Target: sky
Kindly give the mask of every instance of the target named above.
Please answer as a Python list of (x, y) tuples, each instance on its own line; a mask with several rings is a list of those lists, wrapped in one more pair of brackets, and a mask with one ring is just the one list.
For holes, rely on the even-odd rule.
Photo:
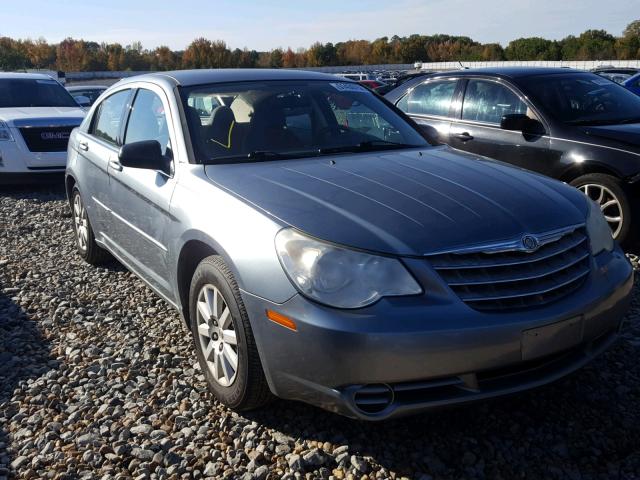
[(195, 38), (222, 39), (232, 48), (246, 48), (264, 51), (279, 47), (307, 47), (316, 41), (333, 43), (353, 39), (374, 39), (384, 36), (439, 33), (468, 36), (483, 43), (497, 42), (503, 45), (516, 38), (534, 36), (557, 39), (589, 29), (604, 29), (615, 35), (620, 35), (627, 24), (640, 17), (640, 0), (624, 0), (604, 2), (600, 0), (369, 0), (363, 1), (341, 0), (274, 0), (268, 1), (240, 0), (22, 0), (18, 1), (4, 1), (0, 13), (0, 36), (35, 39), (43, 37), (50, 42), (58, 42), (67, 37), (102, 42), (116, 42), (126, 45), (139, 40), (146, 49), (166, 45), (175, 50), (182, 50)]

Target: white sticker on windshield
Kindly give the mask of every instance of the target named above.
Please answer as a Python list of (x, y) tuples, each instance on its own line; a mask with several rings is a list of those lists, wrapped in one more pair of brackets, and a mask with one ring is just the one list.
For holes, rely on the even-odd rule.
[(356, 83), (344, 82), (338, 83), (331, 83), (331, 85), (339, 91), (344, 92), (369, 92), (366, 88)]
[(611, 83), (612, 82), (608, 80), (603, 78), (597, 78), (592, 80), (595, 84), (603, 86), (610, 85)]

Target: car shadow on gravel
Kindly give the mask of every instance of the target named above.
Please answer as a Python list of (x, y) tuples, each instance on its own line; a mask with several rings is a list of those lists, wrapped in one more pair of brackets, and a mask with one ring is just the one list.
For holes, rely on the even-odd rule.
[[(30, 318), (28, 314), (11, 298), (12, 289), (3, 284), (0, 278), (0, 477), (9, 476), (11, 471), (17, 474), (28, 468), (25, 458), (8, 453), (11, 446), (15, 447), (9, 436), (14, 440), (20, 439), (24, 441), (32, 435), (28, 427), (29, 417), (20, 412), (38, 395), (27, 385), (30, 380), (36, 379), (57, 368), (57, 361), (52, 358), (49, 343), (43, 336), (38, 323)], [(42, 403), (47, 404), (53, 403), (40, 394)]]

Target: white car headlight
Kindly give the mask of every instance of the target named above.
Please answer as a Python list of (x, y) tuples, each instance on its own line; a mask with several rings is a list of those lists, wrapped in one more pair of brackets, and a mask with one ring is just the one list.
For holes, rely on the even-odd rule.
[(612, 251), (614, 247), (614, 242), (611, 229), (606, 220), (598, 204), (588, 198), (589, 210), (586, 226), (590, 241), (591, 252), (594, 256), (604, 251)]
[(285, 271), (292, 282), (302, 294), (321, 303), (338, 308), (359, 308), (373, 303), (385, 296), (415, 295), (423, 291), (416, 281), (399, 260), (360, 252), (337, 246), (308, 237), (291, 229), (283, 229), (276, 236), (275, 242), (278, 255)]
[(13, 141), (13, 137), (12, 136), (8, 126), (5, 122), (0, 120), (0, 141)]

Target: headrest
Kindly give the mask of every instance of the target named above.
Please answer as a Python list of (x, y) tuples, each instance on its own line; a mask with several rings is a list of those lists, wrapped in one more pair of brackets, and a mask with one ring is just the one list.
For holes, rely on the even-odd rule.
[(235, 117), (233, 112), (228, 106), (220, 105), (213, 110), (211, 114), (211, 123), (208, 129), (207, 136), (209, 140), (225, 148), (231, 148), (231, 136), (235, 121)]

